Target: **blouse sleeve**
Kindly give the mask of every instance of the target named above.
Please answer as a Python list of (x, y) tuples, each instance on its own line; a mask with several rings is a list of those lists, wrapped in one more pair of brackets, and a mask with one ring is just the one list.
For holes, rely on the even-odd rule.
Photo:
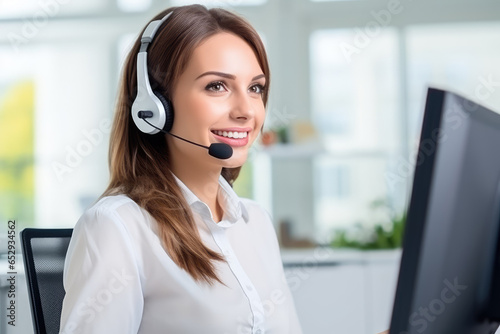
[(64, 273), (64, 286), (66, 293), (63, 303), (61, 319), (61, 334), (76, 333), (137, 333), (140, 325), (144, 304), (137, 258), (137, 252), (122, 217), (114, 210), (100, 206), (99, 209), (91, 209), (82, 216), (75, 227), (66, 257)]

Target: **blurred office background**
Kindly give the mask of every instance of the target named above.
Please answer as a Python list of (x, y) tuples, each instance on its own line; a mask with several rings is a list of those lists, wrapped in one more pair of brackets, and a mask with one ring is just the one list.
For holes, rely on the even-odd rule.
[[(407, 206), (427, 86), (447, 88), (500, 112), (500, 2), (492, 0), (399, 0), (331, 1), (323, 0), (221, 0), (197, 2), (238, 12), (252, 23), (265, 41), (272, 70), (271, 94), (266, 121), (267, 142), (256, 145), (235, 187), (239, 195), (257, 199), (273, 215), (291, 282), (296, 282), (294, 292), (303, 325), (312, 333), (372, 333), (388, 325), (398, 263), (401, 218)], [(82, 212), (104, 191), (108, 180), (107, 157), (108, 141), (121, 65), (132, 42), (150, 18), (166, 7), (194, 3), (186, 0), (0, 0), (0, 234), (5, 235), (8, 221), (15, 219), (19, 231), (25, 227), (73, 227)], [(396, 247), (395, 251), (360, 253), (337, 250), (325, 252), (320, 246), (330, 246), (340, 234), (340, 244), (383, 249)], [(377, 243), (376, 226), (381, 226), (388, 241)], [(335, 292), (328, 296), (312, 288), (329, 286)], [(328, 262), (335, 268), (342, 262), (344, 271), (328, 272)]]

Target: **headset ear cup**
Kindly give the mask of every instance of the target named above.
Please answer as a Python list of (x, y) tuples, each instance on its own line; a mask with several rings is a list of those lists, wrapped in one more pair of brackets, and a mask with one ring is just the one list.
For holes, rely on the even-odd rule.
[(165, 111), (165, 116), (166, 116), (165, 120), (165, 124), (163, 128), (163, 130), (168, 132), (171, 130), (173, 123), (174, 117), (174, 113), (172, 105), (170, 101), (171, 100), (166, 99), (163, 95), (156, 91), (154, 91), (155, 96), (159, 99), (163, 106)]

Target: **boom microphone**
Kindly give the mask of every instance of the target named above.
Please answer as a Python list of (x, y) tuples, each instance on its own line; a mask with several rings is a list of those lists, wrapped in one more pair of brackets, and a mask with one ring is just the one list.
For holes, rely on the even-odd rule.
[(145, 111), (142, 110), (138, 112), (138, 117), (144, 120), (146, 123), (162, 132), (189, 143), (206, 149), (208, 150), (208, 154), (218, 159), (227, 159), (231, 157), (233, 153), (233, 149), (230, 145), (223, 143), (212, 143), (209, 147), (207, 146), (196, 143), (181, 137), (159, 128), (148, 122), (146, 118), (153, 117), (153, 113), (147, 110)]

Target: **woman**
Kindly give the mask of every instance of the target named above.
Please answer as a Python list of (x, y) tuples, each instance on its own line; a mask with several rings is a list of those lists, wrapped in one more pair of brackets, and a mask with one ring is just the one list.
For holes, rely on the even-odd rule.
[[(61, 320), (61, 333), (215, 333), (301, 333), (293, 301), (285, 279), (277, 241), (270, 218), (262, 208), (253, 201), (238, 198), (231, 187), (247, 157), (250, 146), (259, 134), (264, 121), (270, 76), (265, 50), (257, 33), (246, 21), (227, 11), (195, 5), (168, 9), (155, 17), (153, 23), (145, 29), (143, 41), (137, 40), (126, 61), (110, 142), (110, 184), (97, 203), (85, 212), (76, 225), (66, 259), (64, 278), (65, 295)], [(206, 147), (214, 143), (223, 143), (233, 148), (229, 158), (207, 153)], [(173, 121), (169, 115), (168, 108), (174, 109)]]

